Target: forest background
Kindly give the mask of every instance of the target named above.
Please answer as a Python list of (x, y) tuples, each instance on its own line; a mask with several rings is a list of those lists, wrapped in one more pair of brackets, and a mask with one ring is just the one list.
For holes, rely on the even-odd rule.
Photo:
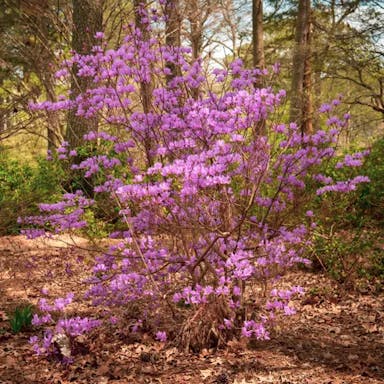
[[(351, 225), (355, 230), (374, 220), (375, 225), (382, 220), (382, 147), (384, 107), (384, 81), (383, 66), (384, 38), (383, 24), (384, 10), (380, 1), (274, 1), (197, 0), (189, 1), (174, 0), (170, 2), (165, 10), (169, 17), (164, 34), (167, 44), (192, 48), (192, 60), (201, 57), (207, 70), (214, 68), (226, 68), (234, 58), (242, 58), (248, 68), (265, 68), (279, 65), (279, 75), (263, 80), (267, 86), (283, 88), (289, 92), (282, 115), (284, 121), (296, 121), (304, 132), (316, 132), (324, 123), (318, 111), (325, 102), (341, 97), (338, 113), (351, 115), (348, 125), (342, 129), (339, 142), (339, 153), (358, 148), (373, 148), (371, 156), (367, 159), (365, 172), (373, 181), (345, 201), (334, 202), (340, 209), (340, 216), (330, 213), (335, 207), (323, 209), (324, 235), (333, 238), (335, 219), (340, 230)], [(73, 99), (89, 86), (89, 80), (73, 75), (69, 83), (54, 77), (61, 64), (73, 51), (87, 54), (96, 42), (94, 33), (103, 31), (109, 48), (117, 47), (123, 40), (127, 23), (139, 20), (135, 11), (141, 2), (115, 1), (64, 1), (2, 0), (0, 10), (0, 34), (3, 42), (0, 53), (0, 143), (1, 147), (0, 178), (0, 233), (15, 234), (21, 230), (16, 218), (37, 212), (37, 202), (54, 201), (70, 184), (72, 175), (57, 162), (46, 162), (46, 155), (58, 149), (64, 140), (74, 147), (84, 145), (83, 135), (96, 127), (104, 129), (102, 122), (95, 119), (85, 120), (71, 112), (61, 111), (31, 111), (29, 104), (44, 100), (56, 102), (59, 94), (70, 88)], [(359, 228), (348, 247), (365, 244)], [(103, 235), (103, 220), (94, 224), (99, 237)], [(112, 218), (103, 217), (106, 222)]]

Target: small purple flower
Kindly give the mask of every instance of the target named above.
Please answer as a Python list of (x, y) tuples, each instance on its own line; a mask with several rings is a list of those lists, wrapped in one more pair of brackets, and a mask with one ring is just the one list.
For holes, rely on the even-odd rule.
[(167, 335), (165, 331), (160, 331), (156, 332), (156, 340), (163, 342), (165, 342), (167, 339)]
[(47, 288), (43, 288), (42, 287), (41, 292), (43, 295), (48, 295), (49, 294), (49, 290)]
[(231, 329), (233, 326), (232, 321), (228, 319), (225, 318), (224, 321), (224, 325), (226, 329)]

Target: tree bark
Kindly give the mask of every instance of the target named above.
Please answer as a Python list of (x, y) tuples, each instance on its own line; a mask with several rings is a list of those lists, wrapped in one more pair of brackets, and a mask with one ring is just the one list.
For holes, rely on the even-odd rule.
[[(265, 68), (264, 42), (263, 25), (263, 0), (252, 0), (252, 57), (253, 67), (261, 70)], [(264, 135), (266, 132), (265, 120), (260, 120), (256, 125), (254, 132), (255, 132), (255, 135)], [(255, 88), (262, 88), (264, 85), (264, 78), (261, 76), (257, 78), (254, 84)]]
[[(72, 45), (72, 49), (76, 52), (83, 55), (90, 53), (92, 48), (96, 43), (95, 34), (102, 30), (102, 24), (103, 6), (104, 0), (72, 0), (73, 8), (73, 22)], [(98, 117), (86, 119), (76, 115), (76, 111), (71, 110), (68, 115), (66, 139), (71, 147), (77, 147), (83, 145), (83, 137), (87, 132), (97, 130), (98, 126)], [(75, 67), (72, 74), (71, 89), (71, 99), (73, 100), (82, 93), (86, 92), (87, 89), (92, 88), (93, 83), (91, 78), (77, 76), (77, 68)]]
[(199, 58), (201, 53), (203, 41), (203, 35), (202, 37), (203, 29), (203, 23), (201, 19), (202, 17), (199, 1), (197, 0), (188, 0), (187, 5), (188, 18), (190, 25), (190, 37), (192, 52), (192, 59), (195, 60)]
[(291, 97), (290, 120), (297, 123), (303, 134), (311, 132), (312, 128), (312, 121), (311, 82), (310, 44), (310, 36), (311, 22), (310, 18), (311, 8), (311, 4), (310, 0), (299, 0), (297, 22), (296, 20), (295, 45), (293, 56), (293, 69), (291, 87)]
[(311, 21), (310, 0), (309, 5), (307, 24), (306, 33), (306, 52), (304, 64), (303, 87), (303, 102), (302, 125), (302, 132), (307, 134), (313, 132), (313, 120), (312, 122), (313, 114), (312, 89), (312, 73), (311, 50)]
[[(50, 38), (47, 26), (49, 25), (50, 21), (46, 14), (46, 8), (40, 17), (40, 29), (44, 50), (44, 56), (41, 61), (42, 62), (36, 64), (36, 71), (45, 90), (47, 99), (52, 102), (57, 102), (57, 97), (55, 89), (55, 79), (50, 64), (53, 59), (54, 54), (51, 48), (49, 50), (49, 40)], [(47, 111), (47, 149), (51, 152), (57, 149), (63, 139), (60, 123), (59, 115), (57, 111)]]
[[(200, 8), (201, 4), (200, 4), (199, 0), (187, 0), (187, 6), (188, 20), (190, 24), (190, 30), (189, 32), (192, 51), (192, 60), (193, 62), (199, 59), (202, 50), (203, 44), (203, 26), (204, 22), (202, 19), (202, 9)], [(194, 87), (191, 91), (193, 99), (197, 99), (199, 94), (199, 89)]]
[[(62, 134), (60, 125), (59, 114), (55, 111), (49, 111), (47, 117), (47, 147), (48, 151), (53, 151), (58, 148), (62, 139)], [(51, 101), (56, 101), (57, 99), (54, 86), (54, 79), (52, 73), (48, 72), (44, 77), (44, 86), (47, 95), (47, 99)]]
[[(180, 4), (179, 0), (167, 0), (165, 5), (166, 25), (166, 45), (170, 47), (180, 47), (181, 43), (181, 25), (180, 8)], [(166, 65), (169, 69), (171, 73), (167, 77), (167, 83), (169, 83), (172, 79), (180, 74), (180, 70), (175, 64), (171, 62), (167, 62)]]
[[(146, 0), (133, 0), (134, 9), (135, 21), (136, 28), (140, 30), (143, 42), (149, 40), (150, 36), (149, 32), (147, 28), (147, 24), (142, 22), (142, 15), (140, 11), (143, 7), (145, 8), (147, 4)], [(151, 82), (141, 81), (140, 84), (140, 97), (144, 113), (147, 114), (151, 111), (152, 101), (152, 86)], [(153, 146), (151, 136), (151, 127), (148, 126), (143, 138), (144, 149), (145, 149), (147, 165), (150, 167), (154, 164), (152, 149), (153, 151)]]
[(263, 69), (265, 66), (264, 45), (263, 36), (263, 0), (253, 0), (252, 5), (252, 36), (253, 58), (253, 67), (256, 68)]

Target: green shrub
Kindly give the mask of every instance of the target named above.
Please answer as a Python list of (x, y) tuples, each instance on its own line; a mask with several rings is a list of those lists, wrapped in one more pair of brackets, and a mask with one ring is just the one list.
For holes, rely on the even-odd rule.
[(344, 194), (331, 194), (325, 199), (321, 196), (312, 201), (311, 208), (315, 213), (318, 224), (311, 252), (311, 257), (315, 267), (321, 268), (337, 281), (343, 283), (352, 283), (357, 278), (362, 278), (370, 280), (377, 279), (384, 280), (384, 247), (381, 241), (384, 222), (384, 139), (379, 139), (372, 147), (370, 153), (365, 159), (362, 167), (356, 168), (347, 168), (335, 169), (335, 161), (321, 172), (332, 177), (336, 180), (341, 179), (352, 178), (360, 174), (370, 177), (371, 182), (361, 184), (354, 193)]
[(357, 206), (360, 212), (367, 217), (375, 221), (375, 223), (381, 226), (384, 226), (384, 138), (383, 138), (376, 141), (372, 146), (371, 151), (364, 164), (361, 170), (362, 174), (366, 175), (370, 178), (371, 182), (360, 186), (358, 190), (359, 193)]
[(61, 182), (63, 178), (63, 171), (57, 163), (53, 162), (49, 162), (43, 159), (38, 159), (36, 164), (32, 165), (21, 163), (4, 157), (0, 159), (0, 235), (19, 234), (19, 225), (17, 222), (18, 217), (38, 214), (38, 209), (37, 204), (43, 201), (52, 202), (58, 195), (61, 190)]
[(312, 248), (312, 257), (313, 263), (316, 269), (323, 269), (327, 274), (340, 283), (349, 284), (353, 284), (355, 279), (361, 275), (361, 271), (366, 267), (372, 265), (372, 261), (370, 249), (372, 248), (374, 240), (369, 232), (361, 229), (356, 229), (342, 230), (338, 232), (334, 232), (332, 227), (329, 231), (327, 227), (319, 227), (315, 233)]
[[(100, 184), (102, 180), (85, 179), (78, 171), (70, 169), (70, 162), (60, 162), (56, 159), (50, 161), (40, 158), (32, 165), (23, 163), (0, 156), (0, 236), (19, 234), (20, 227), (17, 221), (18, 217), (25, 217), (39, 214), (38, 204), (42, 202), (47, 203), (58, 201), (63, 191), (72, 192), (80, 188), (88, 197), (93, 197), (92, 187), (96, 182)], [(99, 194), (96, 199), (93, 216), (88, 218), (91, 224), (84, 235), (91, 237), (102, 237), (106, 235), (106, 229), (114, 228), (119, 229), (119, 214), (106, 194)], [(123, 165), (120, 172), (125, 172)], [(87, 150), (86, 146), (83, 151)]]

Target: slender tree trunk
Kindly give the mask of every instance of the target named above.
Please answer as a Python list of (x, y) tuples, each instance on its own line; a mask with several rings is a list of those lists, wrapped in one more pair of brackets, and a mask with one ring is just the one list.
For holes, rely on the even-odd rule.
[[(53, 151), (58, 148), (62, 139), (62, 135), (60, 125), (59, 114), (55, 111), (49, 111), (47, 118), (47, 148), (49, 151)], [(48, 101), (55, 101), (57, 100), (55, 91), (54, 86), (54, 79), (51, 73), (47, 71), (44, 81), (44, 87), (46, 91)]]
[(252, 5), (252, 27), (253, 25), (252, 34), (253, 58), (253, 67), (256, 68), (263, 69), (265, 66), (264, 45), (263, 36), (263, 0), (253, 0)]
[(203, 41), (202, 30), (201, 9), (199, 9), (199, 0), (187, 0), (188, 13), (188, 17), (190, 24), (190, 36), (192, 52), (192, 59), (195, 60), (199, 58), (201, 53)]
[[(313, 101), (313, 107), (314, 111), (319, 109), (321, 105), (322, 87), (322, 83), (321, 74), (320, 70), (316, 69), (313, 74), (314, 82), (313, 86), (314, 96), (315, 94)], [(316, 131), (320, 129), (320, 120), (318, 114), (313, 114), (313, 130)]]
[[(35, 69), (45, 90), (47, 99), (52, 102), (56, 102), (57, 98), (55, 90), (55, 79), (50, 64), (54, 59), (54, 54), (50, 46), (50, 38), (48, 26), (51, 21), (46, 14), (47, 9), (43, 8), (41, 11), (42, 13), (39, 19), (39, 27), (40, 37), (43, 44), (42, 59), (35, 65)], [(52, 152), (57, 149), (63, 139), (62, 133), (61, 131), (59, 115), (57, 111), (47, 111), (47, 118), (46, 122), (47, 126), (47, 149)], [(43, 7), (47, 7), (47, 4), (42, 4)]]
[[(142, 16), (139, 8), (146, 6), (146, 0), (134, 0), (135, 23), (136, 27), (140, 30), (142, 37), (143, 41), (147, 41), (150, 37), (147, 28), (147, 24), (142, 23)], [(147, 82), (143, 81), (140, 83), (141, 91), (141, 96), (143, 107), (144, 113), (148, 113), (150, 111), (151, 103), (151, 84)]]
[[(146, 0), (134, 0), (133, 3), (134, 7), (135, 21), (136, 28), (140, 30), (143, 42), (150, 39), (149, 32), (147, 28), (147, 24), (142, 22), (142, 15), (140, 11), (143, 6), (144, 8), (147, 4)], [(144, 114), (148, 114), (151, 110), (152, 100), (151, 93), (152, 95), (152, 86), (151, 82), (141, 81), (140, 84), (140, 96)], [(153, 160), (153, 152), (152, 154), (153, 146), (151, 136), (151, 129), (148, 125), (146, 132), (144, 134), (143, 142), (146, 155), (147, 166), (152, 166), (154, 161)]]
[[(102, 24), (103, 6), (104, 0), (72, 0), (73, 8), (73, 22), (72, 45), (72, 49), (79, 54), (86, 54), (90, 53), (93, 46), (97, 44), (95, 37), (96, 32), (102, 31)], [(67, 126), (66, 139), (69, 143), (70, 147), (76, 147), (82, 145), (83, 141), (83, 137), (87, 132), (97, 130), (98, 126), (98, 117), (87, 119), (76, 115), (76, 111), (71, 110), (68, 115), (68, 122)], [(85, 77), (79, 77), (76, 72), (77, 68), (74, 68), (71, 84), (71, 99), (75, 99), (79, 94), (84, 93), (87, 89), (92, 88), (93, 84), (92, 79)]]
[(306, 52), (304, 65), (303, 88), (303, 110), (302, 119), (303, 123), (302, 130), (305, 133), (313, 133), (313, 124), (312, 120), (313, 114), (312, 87), (312, 67), (311, 58), (312, 54), (311, 49), (311, 31), (310, 0), (309, 2), (309, 13), (307, 22), (306, 35), (306, 42), (307, 46), (305, 52)]
[[(181, 43), (181, 34), (180, 36), (181, 28), (180, 5), (179, 0), (167, 0), (165, 5), (166, 23), (166, 45), (170, 47), (180, 47)], [(167, 84), (176, 76), (180, 75), (180, 71), (176, 64), (167, 61), (166, 65), (169, 69), (171, 73), (167, 77)]]
[(1, 95), (0, 97), (0, 136), (1, 138), (1, 134), (6, 131), (7, 127), (8, 112), (7, 109), (4, 98)]
[[(264, 69), (265, 67), (264, 42), (263, 25), (263, 0), (252, 0), (252, 48), (253, 68)], [(265, 120), (260, 120), (257, 124), (255, 128), (255, 135), (264, 135), (266, 132)], [(262, 88), (264, 84), (264, 78), (260, 76), (257, 80), (254, 85), (257, 88)]]
[[(192, 52), (192, 61), (199, 59), (202, 50), (203, 42), (203, 30), (202, 11), (199, 7), (200, 5), (198, 0), (187, 0), (187, 6), (188, 18), (190, 25), (190, 37)], [(192, 88), (192, 97), (197, 100), (199, 93), (199, 88)]]
[(296, 24), (295, 41), (295, 46), (293, 56), (293, 68), (291, 88), (291, 97), (290, 120), (298, 124), (303, 134), (312, 131), (312, 115), (311, 117), (312, 104), (310, 96), (311, 94), (311, 79), (310, 50), (310, 22), (311, 4), (310, 0), (299, 0), (298, 13)]
[[(140, 30), (142, 37), (143, 41), (147, 41), (150, 37), (147, 29), (147, 25), (142, 23), (142, 16), (140, 12), (140, 8), (146, 6), (146, 0), (134, 0), (135, 23), (136, 27)], [(150, 111), (151, 101), (151, 84), (147, 82), (143, 81), (140, 84), (141, 89), (140, 91), (143, 107), (144, 113), (148, 113)]]

